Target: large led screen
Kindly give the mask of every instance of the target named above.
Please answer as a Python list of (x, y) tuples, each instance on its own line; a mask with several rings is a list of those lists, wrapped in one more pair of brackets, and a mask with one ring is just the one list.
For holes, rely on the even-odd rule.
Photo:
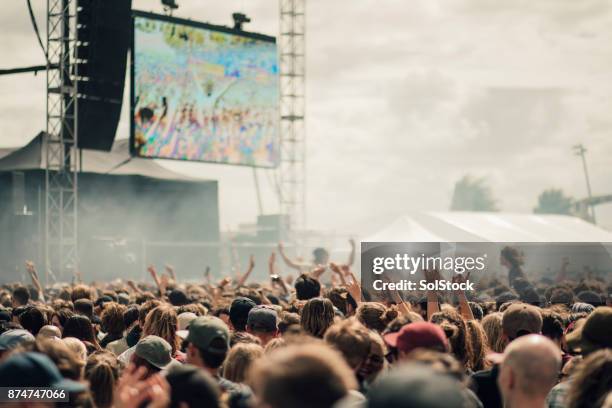
[(276, 42), (272, 37), (145, 13), (137, 12), (134, 16), (131, 107), (132, 119), (131, 152), (140, 157), (212, 162), (275, 168), (279, 162), (279, 76)]

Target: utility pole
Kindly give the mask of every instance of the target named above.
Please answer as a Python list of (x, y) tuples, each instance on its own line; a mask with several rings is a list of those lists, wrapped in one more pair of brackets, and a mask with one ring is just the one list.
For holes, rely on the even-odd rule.
[(576, 156), (580, 156), (582, 160), (586, 183), (589, 201), (589, 204), (591, 208), (591, 214), (592, 222), (596, 225), (596, 216), (595, 211), (594, 204), (592, 200), (592, 195), (589, 177), (587, 167), (585, 154), (587, 150), (582, 144), (579, 144), (572, 147)]

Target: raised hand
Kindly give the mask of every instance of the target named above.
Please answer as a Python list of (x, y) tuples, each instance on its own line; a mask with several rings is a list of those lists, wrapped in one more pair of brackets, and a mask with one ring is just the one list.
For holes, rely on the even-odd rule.
[(321, 275), (325, 272), (326, 268), (324, 265), (317, 265), (315, 268), (310, 271), (310, 275), (316, 279), (319, 279)]
[(428, 283), (432, 283), (436, 281), (441, 279), (441, 277), (440, 273), (437, 269), (433, 269), (429, 270), (423, 269), (423, 273), (427, 282)]

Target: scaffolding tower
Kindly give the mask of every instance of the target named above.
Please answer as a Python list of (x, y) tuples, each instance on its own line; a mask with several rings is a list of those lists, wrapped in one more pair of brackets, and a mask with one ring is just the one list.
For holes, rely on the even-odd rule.
[(77, 0), (47, 0), (47, 46), (46, 50), (47, 64), (47, 118), (46, 133), (44, 150), (45, 155), (45, 273), (47, 284), (50, 276), (59, 279), (66, 279), (75, 272), (78, 264), (77, 239), (77, 178), (79, 162), (77, 148), (77, 66), (75, 58), (71, 55), (75, 48), (77, 37)]
[(281, 157), (279, 171), (279, 187), (280, 213), (288, 216), (289, 227), (288, 236), (290, 242), (299, 253), (301, 249), (301, 233), (306, 227), (306, 216), (305, 141), (306, 137), (305, 124), (305, 0), (280, 0), (280, 33), (279, 38), (280, 82), (280, 135)]

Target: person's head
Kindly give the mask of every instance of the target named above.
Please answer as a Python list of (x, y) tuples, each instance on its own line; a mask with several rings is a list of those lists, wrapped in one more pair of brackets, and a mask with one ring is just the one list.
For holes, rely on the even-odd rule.
[(76, 315), (69, 318), (66, 322), (62, 336), (63, 338), (70, 337), (74, 337), (82, 341), (84, 341), (96, 346), (98, 345), (93, 326), (90, 320), (86, 316), (80, 315)]
[(47, 320), (45, 314), (41, 308), (33, 306), (28, 306), (24, 312), (19, 315), (19, 322), (23, 328), (27, 330), (36, 336), (41, 328), (47, 324)]
[(178, 349), (179, 342), (179, 338), (176, 334), (177, 330), (177, 315), (175, 310), (170, 304), (161, 304), (149, 312), (146, 317), (143, 329), (143, 337), (150, 335), (159, 336), (168, 342), (172, 347), (172, 355), (174, 355)]
[(52, 313), (51, 318), (50, 324), (54, 325), (63, 331), (63, 328), (68, 318), (74, 315), (73, 311), (67, 308), (60, 308)]
[(187, 362), (196, 366), (207, 369), (210, 373), (216, 373), (223, 363), (229, 350), (229, 339), (230, 335), (228, 326), (220, 319), (210, 316), (201, 316), (191, 322), (186, 340), (189, 342), (187, 350)]
[(331, 408), (340, 400), (347, 395), (348, 391), (357, 387), (354, 375), (342, 357), (335, 351), (329, 347), (322, 344), (311, 344), (307, 347), (296, 345), (289, 346), (275, 350), (255, 362), (249, 375), (250, 383), (258, 400), (265, 406), (271, 408), (283, 408), (287, 407), (302, 408)]
[(521, 303), (513, 303), (503, 312), (502, 321), (502, 333), (508, 341), (512, 341), (522, 336), (530, 334), (540, 334), (542, 329), (542, 317), (538, 308), (529, 304)]
[(145, 324), (146, 318), (146, 317), (153, 309), (162, 304), (159, 300), (155, 299), (151, 299), (146, 301), (139, 307), (139, 315), (138, 319), (140, 327), (143, 328)]
[(329, 252), (325, 249), (320, 247), (313, 249), (313, 263), (316, 265), (326, 265), (329, 261)]
[(503, 314), (499, 312), (495, 312), (485, 316), (482, 320), (482, 326), (486, 335), (488, 347), (491, 351), (499, 353), (503, 352), (506, 344), (506, 341), (503, 335), (502, 324), (502, 318)]
[(299, 326), (301, 319), (299, 314), (295, 313), (287, 312), (281, 313), (281, 318), (278, 324), (280, 334), (284, 334), (292, 326)]
[(170, 408), (197, 408), (202, 407), (219, 408), (221, 393), (219, 387), (214, 379), (207, 373), (203, 370), (195, 366), (187, 364), (183, 364), (172, 367), (167, 373), (166, 380), (170, 386), (171, 391), (170, 400)]
[(405, 361), (408, 363), (419, 363), (431, 368), (438, 373), (448, 375), (454, 378), (462, 384), (467, 384), (469, 381), (467, 377), (465, 368), (452, 354), (419, 348), (414, 350), (407, 355)]
[(145, 377), (148, 377), (168, 368), (172, 365), (176, 363), (172, 356), (172, 346), (165, 340), (158, 336), (152, 335), (148, 335), (138, 341), (132, 355), (132, 363), (137, 367), (145, 367), (146, 371)]
[(388, 345), (397, 349), (399, 360), (405, 360), (407, 355), (415, 349), (422, 348), (442, 352), (449, 352), (449, 346), (447, 338), (444, 331), (436, 324), (429, 322), (416, 322), (405, 325), (399, 332), (388, 333), (384, 336), (384, 340)]
[(53, 340), (45, 339), (36, 341), (34, 349), (31, 351), (37, 351), (49, 357), (54, 363), (64, 378), (68, 378), (72, 380), (78, 381), (82, 379), (83, 369), (86, 363), (62, 341), (57, 339)]
[(466, 406), (466, 398), (463, 393), (463, 386), (451, 376), (438, 372), (426, 364), (422, 363), (410, 362), (401, 365), (379, 379), (371, 388), (368, 393), (368, 401), (365, 407), (370, 408), (409, 407), (445, 408), (462, 408)]
[(470, 365), (473, 358), (473, 352), (469, 338), (469, 334), (465, 322), (459, 313), (452, 309), (447, 309), (433, 314), (430, 321), (440, 326), (444, 332), (449, 342), (453, 354), (462, 364), (471, 369)]
[(269, 306), (261, 305), (253, 308), (249, 311), (246, 328), (248, 333), (252, 334), (260, 339), (261, 343), (265, 346), (270, 340), (278, 336), (278, 316), (276, 310)]
[(74, 337), (66, 337), (61, 339), (64, 343), (85, 365), (87, 358), (87, 350), (85, 344), (80, 340)]
[(301, 274), (295, 281), (294, 285), (296, 292), (296, 296), (298, 300), (307, 300), (318, 297), (320, 296), (321, 286), (318, 280), (306, 274)]
[(264, 349), (260, 345), (251, 343), (239, 343), (231, 348), (223, 365), (223, 377), (228, 380), (239, 383), (244, 383), (249, 369), (255, 360), (264, 355)]
[(549, 339), (539, 334), (528, 334), (513, 341), (507, 346), (502, 358), (497, 382), (504, 402), (504, 406), (510, 408), (528, 406), (543, 406), (548, 394), (557, 381), (561, 364), (561, 350)]
[(612, 349), (606, 348), (592, 353), (581, 362), (577, 368), (572, 378), (569, 389), (567, 401), (568, 408), (597, 407), (601, 407), (612, 389)]
[(369, 383), (372, 383), (384, 369), (387, 363), (385, 357), (387, 350), (386, 346), (380, 334), (374, 331), (369, 331), (369, 337), (370, 341), (369, 346), (369, 352), (366, 358), (357, 370), (358, 378), (365, 380)]
[(255, 302), (249, 298), (243, 297), (236, 297), (232, 302), (229, 311), (229, 318), (232, 328), (236, 331), (245, 331), (249, 313), (252, 308), (256, 306)]
[(35, 352), (22, 352), (13, 354), (0, 363), (0, 383), (3, 387), (18, 388), (16, 387), (33, 388), (50, 388), (63, 390), (69, 394), (76, 393), (80, 393), (86, 391), (86, 385), (76, 381), (64, 378), (52, 360), (47, 356), (41, 353)]
[(322, 338), (328, 328), (333, 324), (334, 318), (334, 312), (333, 305), (329, 299), (317, 297), (307, 301), (302, 310), (301, 317), (301, 326), (307, 333), (315, 337)]
[(14, 308), (16, 307), (23, 306), (27, 305), (30, 300), (30, 293), (26, 286), (18, 286), (13, 290), (12, 297), (12, 304)]
[(601, 349), (608, 348), (612, 348), (612, 315), (612, 307), (598, 307), (585, 319), (577, 321), (574, 331), (566, 335), (567, 345), (574, 351), (583, 355), (587, 355)]
[(388, 309), (380, 303), (376, 302), (362, 302), (359, 306), (356, 312), (356, 318), (368, 328), (377, 332), (382, 333), (390, 322), (394, 320), (398, 315), (397, 311), (392, 309)]
[(90, 299), (86, 298), (78, 298), (74, 303), (74, 310), (76, 314), (81, 315), (88, 317), (93, 322), (94, 314), (94, 304)]
[(35, 338), (29, 331), (22, 329), (11, 329), (6, 331), (0, 335), (0, 357), (3, 356), (19, 346), (32, 344), (35, 342)]
[[(92, 289), (88, 286), (86, 285), (80, 284), (73, 287), (71, 293), (71, 298), (72, 302), (76, 303), (77, 300), (82, 299), (86, 299), (90, 301), (94, 300), (93, 299)], [(76, 305), (75, 303), (75, 307), (76, 309)]]
[(115, 386), (119, 376), (120, 367), (119, 362), (115, 356), (111, 352), (103, 351), (98, 351), (89, 356), (85, 368), (85, 379), (88, 380), (91, 393), (97, 408), (108, 408), (112, 407), (113, 403)]
[(125, 308), (122, 315), (123, 323), (126, 330), (130, 330), (134, 325), (138, 324), (139, 316), (139, 310), (137, 306), (132, 306)]
[(482, 370), (488, 367), (486, 356), (488, 354), (489, 350), (487, 342), (486, 334), (481, 324), (478, 320), (469, 320), (465, 322), (468, 334), (467, 338), (470, 343), (470, 347), (472, 351), (469, 366), (471, 370), (476, 371)]
[(524, 262), (524, 257), (522, 253), (518, 248), (507, 246), (502, 249), (500, 256), (500, 261), (502, 265), (515, 268), (521, 266)]
[(109, 302), (103, 305), (103, 309), (101, 315), (101, 325), (102, 330), (108, 334), (117, 335), (122, 335), (122, 334), (126, 327), (124, 323), (123, 314), (125, 310), (125, 306), (119, 304), (114, 302)]
[(358, 306), (355, 301), (345, 288), (333, 288), (327, 292), (326, 296), (338, 310), (339, 310), (346, 316), (352, 316), (355, 312)]
[(550, 339), (556, 343), (560, 347), (562, 342), (564, 331), (564, 325), (562, 317), (557, 313), (550, 310), (545, 309), (541, 311), (542, 319), (542, 335)]
[(44, 325), (39, 331), (37, 335), (37, 339), (50, 339), (61, 338), (62, 335), (60, 330), (58, 327), (51, 325)]
[(369, 331), (366, 327), (354, 318), (351, 318), (334, 324), (329, 328), (325, 334), (324, 341), (341, 353), (352, 370), (357, 372), (367, 360), (371, 351), (371, 339)]
[(179, 289), (174, 289), (169, 293), (168, 298), (170, 302), (173, 306), (183, 306), (188, 304), (191, 303), (191, 299), (189, 299), (188, 295), (183, 290)]

